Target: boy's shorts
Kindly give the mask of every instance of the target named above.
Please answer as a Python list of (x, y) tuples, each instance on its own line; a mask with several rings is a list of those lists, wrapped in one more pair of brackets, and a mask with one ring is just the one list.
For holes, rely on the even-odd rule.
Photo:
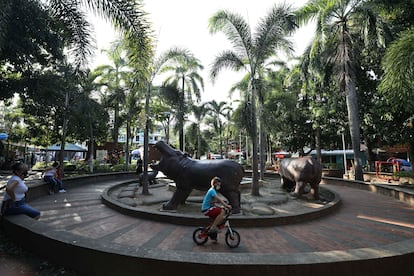
[(215, 218), (220, 214), (222, 209), (219, 207), (216, 206), (212, 207), (203, 212), (205, 216), (209, 216), (211, 218)]

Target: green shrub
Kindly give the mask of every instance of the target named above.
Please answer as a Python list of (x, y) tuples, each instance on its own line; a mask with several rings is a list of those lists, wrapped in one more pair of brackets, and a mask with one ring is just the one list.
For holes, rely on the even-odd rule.
[(405, 171), (401, 171), (394, 174), (397, 176), (402, 177), (414, 178), (414, 174), (413, 172)]

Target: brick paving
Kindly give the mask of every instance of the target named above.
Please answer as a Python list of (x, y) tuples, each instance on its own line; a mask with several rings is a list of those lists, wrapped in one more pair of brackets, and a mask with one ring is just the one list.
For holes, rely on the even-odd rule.
[(106, 245), (139, 247), (151, 248), (199, 253), (203, 252), (264, 253), (280, 254), (308, 252), (322, 252), (336, 250), (343, 250), (381, 246), (414, 238), (414, 207), (390, 197), (361, 190), (341, 186), (327, 185), (323, 186), (338, 193), (342, 200), (342, 205), (335, 213), (319, 219), (296, 224), (268, 227), (236, 227), (242, 240), (239, 248), (229, 249), (225, 244), (223, 234), (219, 235), (219, 244), (208, 243), (203, 246), (196, 246), (192, 240), (192, 233), (195, 227), (169, 224), (123, 215), (104, 205), (101, 201), (101, 194), (103, 190), (114, 183), (112, 180), (99, 183), (69, 188), (67, 193), (41, 197), (30, 202), (31, 205), (41, 210), (42, 216), (40, 221), (49, 227), (61, 231), (62, 235), (69, 234), (89, 239)]

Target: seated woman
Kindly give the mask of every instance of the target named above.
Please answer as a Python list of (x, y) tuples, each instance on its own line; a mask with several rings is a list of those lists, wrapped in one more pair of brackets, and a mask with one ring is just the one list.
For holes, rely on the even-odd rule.
[(49, 194), (53, 194), (54, 192), (54, 187), (57, 186), (59, 187), (59, 193), (65, 193), (66, 191), (63, 187), (63, 183), (60, 177), (58, 177), (58, 176), (60, 172), (60, 166), (59, 162), (55, 161), (52, 165), (53, 166), (45, 170), (42, 174), (45, 182), (49, 183)]
[(2, 215), (11, 215), (24, 214), (36, 219), (40, 219), (40, 212), (36, 209), (32, 207), (25, 203), (25, 194), (28, 190), (28, 188), (24, 182), (24, 178), (27, 176), (28, 168), (27, 164), (21, 163), (17, 163), (12, 166), (13, 173), (12, 177), (8, 181), (6, 187), (6, 192), (2, 203), (1, 212)]

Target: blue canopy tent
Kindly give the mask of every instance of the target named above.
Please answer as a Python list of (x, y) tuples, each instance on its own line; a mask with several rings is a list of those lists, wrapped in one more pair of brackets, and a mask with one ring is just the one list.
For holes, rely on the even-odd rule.
[[(75, 144), (69, 143), (65, 143), (64, 154), (64, 160), (69, 160), (76, 159), (76, 157), (82, 157), (83, 158), (85, 152), (87, 152), (87, 149)], [(50, 146), (46, 148), (46, 151), (54, 151), (55, 153), (55, 161), (56, 159), (56, 152), (59, 152), (61, 149), (61, 145), (62, 144), (58, 143)]]
[[(64, 151), (84, 152), (87, 152), (87, 149), (84, 148), (75, 144), (67, 143), (65, 143), (65, 146)], [(47, 148), (47, 151), (60, 151), (61, 149), (61, 144), (59, 143), (52, 145)]]

